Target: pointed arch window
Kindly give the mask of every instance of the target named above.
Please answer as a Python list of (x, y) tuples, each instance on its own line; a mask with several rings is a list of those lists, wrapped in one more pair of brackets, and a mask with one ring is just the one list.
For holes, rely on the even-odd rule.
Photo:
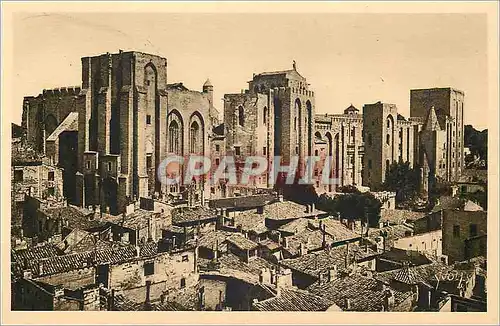
[(237, 111), (238, 121), (238, 125), (242, 127), (244, 127), (244, 108), (241, 106), (239, 106)]
[(193, 153), (197, 153), (199, 148), (200, 140), (200, 127), (197, 121), (193, 121), (190, 128), (190, 152)]
[(179, 130), (179, 126), (178, 124), (175, 120), (170, 123), (169, 130), (169, 152), (178, 154), (179, 152), (179, 141), (180, 137)]

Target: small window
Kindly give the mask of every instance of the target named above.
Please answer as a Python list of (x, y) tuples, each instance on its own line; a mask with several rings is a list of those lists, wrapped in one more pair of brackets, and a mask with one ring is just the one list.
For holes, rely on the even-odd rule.
[(460, 237), (460, 226), (458, 225), (454, 225), (453, 228), (453, 236), (456, 238)]
[(477, 224), (470, 224), (469, 229), (469, 233), (470, 237), (474, 237), (477, 236)]
[(180, 286), (181, 288), (185, 288), (186, 284), (186, 280), (185, 278), (181, 278), (180, 282)]
[(300, 147), (296, 146), (295, 151), (296, 154), (299, 154), (299, 148)]
[(183, 255), (182, 258), (182, 262), (186, 262), (189, 261), (189, 256), (187, 255)]
[(234, 150), (235, 148), (235, 155), (241, 155), (240, 147), (239, 146), (235, 146)]
[(54, 181), (54, 171), (49, 171), (48, 174), (48, 181)]
[(215, 145), (215, 151), (218, 152), (220, 151), (220, 145), (216, 144), (218, 145)]
[(220, 162), (220, 159), (218, 158), (216, 158), (215, 161), (216, 166), (219, 166)]
[(15, 170), (14, 173), (14, 181), (17, 182), (23, 181), (23, 170)]
[(386, 144), (389, 145), (390, 145), (390, 136), (388, 133), (386, 136)]
[(154, 262), (146, 262), (144, 265), (144, 276), (154, 275)]
[(267, 147), (263, 147), (263, 155), (267, 155)]
[(316, 148), (315, 152), (315, 156), (318, 156), (319, 154), (318, 150)]
[(112, 169), (112, 164), (113, 163), (109, 162), (108, 161), (107, 166), (108, 171), (111, 171)]
[(147, 154), (146, 159), (146, 168), (149, 170), (152, 166), (152, 156), (151, 154)]
[(151, 124), (151, 115), (146, 115), (146, 124), (149, 125)]
[(86, 167), (87, 169), (91, 169), (91, 162), (89, 159), (86, 163)]

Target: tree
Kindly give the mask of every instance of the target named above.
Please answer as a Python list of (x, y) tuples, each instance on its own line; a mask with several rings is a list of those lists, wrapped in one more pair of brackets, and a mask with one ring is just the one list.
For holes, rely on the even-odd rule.
[(380, 201), (371, 193), (362, 193), (357, 191), (355, 192), (342, 194), (332, 198), (326, 195), (321, 195), (318, 201), (318, 208), (327, 212), (333, 215), (338, 215), (342, 218), (352, 221), (355, 220), (359, 220), (364, 224), (368, 223), (369, 226), (373, 227), (377, 226), (380, 219), (380, 213), (382, 205)]
[(411, 168), (409, 162), (403, 163), (393, 163), (386, 172), (385, 181), (383, 185), (384, 190), (396, 192), (396, 201), (403, 203), (413, 201), (417, 196), (419, 192), (420, 182), (420, 172), (418, 168)]

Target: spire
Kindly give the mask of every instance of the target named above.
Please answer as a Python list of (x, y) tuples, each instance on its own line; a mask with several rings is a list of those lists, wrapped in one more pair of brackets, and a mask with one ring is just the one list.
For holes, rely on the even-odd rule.
[(424, 130), (434, 131), (435, 130), (441, 130), (437, 116), (435, 110), (434, 105), (429, 111), (426, 121), (425, 125), (424, 126)]
[(293, 62), (293, 70), (297, 71), (296, 61), (294, 59)]
[(208, 77), (206, 81), (203, 86), (204, 87), (213, 87), (213, 86), (209, 78)]

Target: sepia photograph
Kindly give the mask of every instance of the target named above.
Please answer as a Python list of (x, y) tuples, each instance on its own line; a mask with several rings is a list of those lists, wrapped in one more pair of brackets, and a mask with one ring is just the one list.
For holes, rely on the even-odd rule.
[[(156, 312), (190, 312), (191, 323), (206, 323), (204, 312), (224, 323), (244, 321), (282, 323), (273, 313), (288, 313), (283, 316), (309, 316), (312, 311), (323, 323), (362, 323), (352, 313), (380, 312), (362, 320), (378, 323), (418, 320), (428, 324), (437, 322), (432, 318), (454, 318), (455, 322), (498, 322), (498, 17), (498, 3), (440, 3), (419, 12), (414, 4), (352, 4), (262, 3), (260, 7), (249, 3), (146, 3), (14, 4), (2, 3), (2, 231), (2, 302), (12, 324), (30, 317), (36, 323), (35, 312), (83, 312), (63, 322), (114, 323), (103, 311), (125, 312), (123, 323), (133, 322), (135, 314), (156, 323), (180, 323), (180, 319), (163, 320)], [(289, 323), (314, 323), (314, 319), (288, 317)], [(50, 313), (49, 323), (58, 323), (59, 314)]]

